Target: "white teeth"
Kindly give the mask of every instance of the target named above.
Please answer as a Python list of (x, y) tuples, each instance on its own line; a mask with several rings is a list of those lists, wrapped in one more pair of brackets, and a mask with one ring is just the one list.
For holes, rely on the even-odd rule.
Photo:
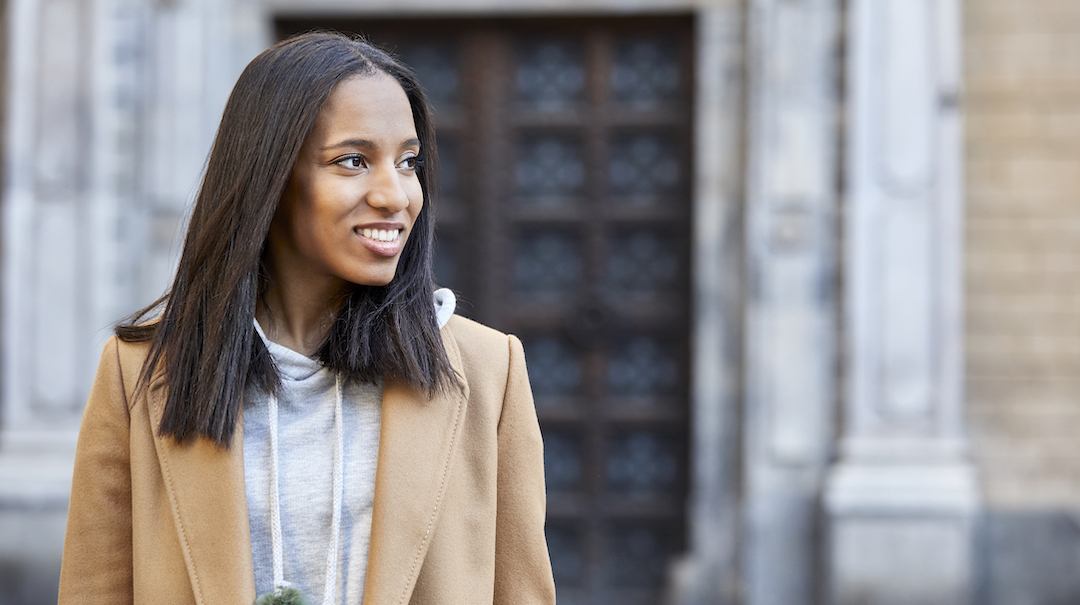
[(385, 230), (365, 228), (361, 232), (363, 237), (377, 241), (386, 242), (392, 242), (397, 240), (400, 232), (400, 229)]

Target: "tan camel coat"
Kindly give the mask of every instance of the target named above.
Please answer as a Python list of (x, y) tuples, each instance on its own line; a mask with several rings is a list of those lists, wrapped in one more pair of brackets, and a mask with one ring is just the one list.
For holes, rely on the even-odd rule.
[[(465, 389), (431, 399), (398, 382), (387, 381), (384, 390), (371, 539), (364, 605), (483, 604), (523, 605), (555, 602), (554, 588), (544, 535), (545, 499), (541, 439), (519, 340), (457, 316), (442, 331), (446, 351)], [(105, 347), (83, 420), (76, 458), (60, 586), (60, 604), (253, 605), (255, 594), (243, 465), (242, 427), (227, 450), (205, 440), (182, 445), (156, 434), (165, 393), (162, 377), (153, 378), (145, 395), (135, 396), (134, 386), (148, 346), (111, 339)]]

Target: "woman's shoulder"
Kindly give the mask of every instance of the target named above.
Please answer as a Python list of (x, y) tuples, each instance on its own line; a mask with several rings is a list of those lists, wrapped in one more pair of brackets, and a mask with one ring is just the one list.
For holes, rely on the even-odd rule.
[(134, 396), (138, 390), (138, 384), (144, 362), (148, 354), (149, 342), (135, 342), (127, 341), (116, 335), (112, 335), (103, 344), (99, 362), (84, 415), (107, 410), (115, 410), (108, 402), (125, 402), (129, 412), (139, 399)]
[(517, 360), (519, 356), (523, 358), (523, 353), (520, 342), (515, 336), (507, 334), (467, 318), (455, 314), (443, 328), (444, 340), (448, 341), (448, 353), (454, 358), (451, 348), (456, 348), (459, 352), (462, 361), (467, 369), (480, 370), (505, 374), (508, 364)]
[(477, 346), (482, 347), (502, 344), (505, 348), (505, 342), (512, 336), (470, 319), (454, 314), (443, 329), (451, 333), (460, 346), (467, 347)]
[(142, 371), (146, 359), (149, 353), (151, 342), (147, 340), (135, 340), (114, 334), (104, 344), (98, 368), (114, 367), (122, 378), (126, 389), (130, 392), (134, 390), (134, 386)]
[(125, 368), (133, 364), (140, 368), (150, 349), (151, 341), (147, 340), (128, 340), (114, 334), (106, 345), (108, 349), (111, 343), (115, 348), (121, 364)]

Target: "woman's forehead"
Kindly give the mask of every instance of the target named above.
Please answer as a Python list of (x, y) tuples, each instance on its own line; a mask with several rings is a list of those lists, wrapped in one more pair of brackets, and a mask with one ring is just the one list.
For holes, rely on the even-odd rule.
[(398, 148), (417, 145), (419, 141), (410, 103), (404, 89), (392, 76), (380, 71), (373, 74), (356, 75), (342, 81), (335, 86), (321, 108), (315, 123), (304, 145), (314, 152), (343, 147), (364, 148)]

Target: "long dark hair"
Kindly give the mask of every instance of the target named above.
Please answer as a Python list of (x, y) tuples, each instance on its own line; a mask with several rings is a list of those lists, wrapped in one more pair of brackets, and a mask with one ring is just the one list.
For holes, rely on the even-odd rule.
[[(227, 447), (242, 413), (244, 390), (249, 383), (270, 391), (280, 388), (279, 376), (266, 348), (252, 326), (257, 303), (269, 281), (263, 257), (270, 225), (296, 160), (323, 104), (336, 84), (351, 76), (384, 72), (397, 80), (408, 97), (420, 144), (419, 178), (425, 202), (401, 254), (394, 280), (382, 287), (355, 286), (348, 295), (317, 355), (320, 362), (352, 380), (371, 382), (387, 377), (398, 378), (430, 394), (457, 383), (439, 335), (433, 304), (432, 244), (435, 214), (431, 204), (438, 164), (433, 125), (426, 97), (411, 70), (391, 56), (360, 39), (336, 33), (318, 32), (300, 35), (278, 43), (255, 58), (241, 74), (227, 103), (190, 221), (175, 279), (168, 294), (115, 327), (117, 336), (127, 342), (151, 342), (140, 380), (143, 389), (160, 365), (169, 390), (158, 432), (182, 442), (201, 436)], [(162, 306), (160, 320), (139, 323)]]

